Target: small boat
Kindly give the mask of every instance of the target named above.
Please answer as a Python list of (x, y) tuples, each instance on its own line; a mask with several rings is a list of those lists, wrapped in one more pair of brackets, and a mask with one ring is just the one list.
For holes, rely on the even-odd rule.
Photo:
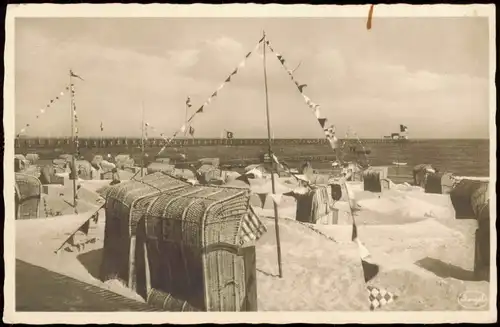
[(401, 166), (405, 166), (408, 164), (404, 162), (392, 162), (393, 165)]

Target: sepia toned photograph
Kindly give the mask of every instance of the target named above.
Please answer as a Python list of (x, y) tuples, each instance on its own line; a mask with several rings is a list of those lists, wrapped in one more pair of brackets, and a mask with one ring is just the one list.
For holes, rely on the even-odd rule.
[(9, 5), (6, 22), (4, 123), (5, 133), (4, 172), (6, 281), (4, 322), (47, 323), (297, 322), (496, 322), (496, 226), (495, 28), (494, 5), (449, 6), (371, 5), (354, 6), (268, 5), (87, 5)]

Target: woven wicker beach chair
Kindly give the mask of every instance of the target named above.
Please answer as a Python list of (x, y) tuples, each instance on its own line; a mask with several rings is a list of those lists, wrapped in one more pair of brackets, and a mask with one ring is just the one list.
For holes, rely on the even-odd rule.
[(220, 179), (222, 178), (222, 171), (218, 168), (216, 166), (205, 164), (200, 167), (197, 171), (199, 178), (200, 183), (204, 184), (208, 184), (210, 181)]
[(42, 189), (42, 185), (39, 179), (31, 175), (27, 174), (19, 173), (15, 173), (16, 186), (16, 192), (18, 201), (17, 206), (17, 212), (16, 219), (31, 219), (40, 217), (39, 212), (39, 206), (41, 199)]
[[(464, 179), (457, 183), (456, 185), (450, 193), (450, 198), (455, 211), (455, 215), (457, 219), (474, 219), (476, 215), (475, 212), (479, 210), (483, 201), (489, 197), (485, 196), (488, 189), (487, 183), (475, 180)], [(474, 201), (473, 198), (473, 193), (474, 195)]]
[(297, 201), (296, 214), (296, 220), (302, 222), (315, 224), (323, 218), (332, 212), (333, 199), (328, 192), (328, 185), (316, 185), (305, 194), (296, 194), (294, 195)]
[(364, 190), (366, 191), (379, 193), (382, 192), (381, 180), (380, 175), (380, 171), (375, 170), (371, 169), (366, 169), (363, 173), (363, 180)]

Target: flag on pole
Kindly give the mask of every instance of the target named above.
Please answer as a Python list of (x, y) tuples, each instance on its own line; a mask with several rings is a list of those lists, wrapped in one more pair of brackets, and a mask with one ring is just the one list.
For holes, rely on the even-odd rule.
[(104, 129), (103, 128), (103, 124), (101, 121), (100, 128), (100, 129), (102, 133)]
[(70, 73), (71, 77), (74, 77), (79, 79), (83, 81), (84, 81), (83, 78), (77, 75), (71, 70), (70, 69)]
[(233, 132), (230, 131), (226, 131), (226, 136), (228, 139), (232, 139), (233, 137)]
[(191, 107), (192, 106), (190, 97), (188, 95), (186, 102), (187, 107)]
[(404, 125), (400, 124), (400, 132), (406, 132), (408, 129), (408, 127)]
[(194, 136), (195, 130), (191, 125), (189, 128), (189, 134), (192, 136)]

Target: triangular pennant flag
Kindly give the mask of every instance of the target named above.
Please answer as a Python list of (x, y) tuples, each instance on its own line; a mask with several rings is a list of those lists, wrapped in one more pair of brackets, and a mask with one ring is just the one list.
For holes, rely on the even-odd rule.
[(63, 96), (64, 94), (64, 92), (60, 92), (60, 96)]
[(237, 74), (238, 70), (238, 68), (236, 68), (231, 74), (232, 77), (234, 75)]
[(226, 84), (222, 84), (218, 87), (217, 92), (221, 90), (224, 86)]
[(211, 103), (212, 99), (211, 97), (207, 99), (204, 105), (207, 105)]
[(240, 62), (240, 64), (238, 66), (238, 68), (242, 68), (245, 67), (245, 61), (244, 61)]
[(257, 194), (261, 203), (261, 207), (263, 208), (265, 204), (265, 201), (267, 197), (268, 193), (259, 193)]
[(50, 103), (53, 103), (55, 101), (52, 99), (51, 98)]
[(319, 122), (322, 128), (324, 128), (324, 126), (327, 120), (327, 118), (318, 118), (318, 122)]
[(282, 194), (280, 193), (276, 194), (270, 194), (270, 196), (276, 204), (277, 205), (279, 205), (281, 201), (282, 197)]
[(353, 222), (352, 231), (352, 241), (356, 241), (358, 237), (357, 227), (355, 223), (356, 222)]
[(314, 112), (317, 119), (318, 118), (319, 119), (321, 115), (320, 116), (320, 112), (316, 107)]
[(43, 113), (45, 112), (45, 109), (40, 109), (40, 112)]
[(272, 153), (272, 158), (275, 163), (279, 165), (280, 164), (277, 157), (273, 154)]
[(248, 52), (245, 57), (246, 58), (248, 58), (251, 54), (251, 52)]
[(309, 97), (307, 95), (303, 94), (302, 95), (306, 103), (310, 102), (311, 101)]
[(38, 119), (39, 117), (37, 114), (36, 118)]
[(26, 127), (30, 127), (30, 124), (26, 124)]
[(217, 95), (217, 91), (216, 91), (210, 96), (212, 97), (216, 97)]
[(58, 100), (59, 98), (57, 95), (55, 99)]
[(338, 140), (336, 136), (334, 135), (332, 139), (328, 140), (330, 141), (330, 146), (331, 144), (332, 149), (338, 149), (339, 147)]
[(358, 246), (360, 257), (363, 260), (369, 257), (370, 255), (369, 251), (367, 249), (361, 242), (359, 239), (356, 239), (356, 242)]
[(300, 92), (303, 92), (303, 88), (308, 86), (307, 85), (307, 84), (298, 85), (298, 83), (296, 83), (298, 88)]
[(203, 111), (203, 106), (202, 106), (195, 112), (198, 113), (202, 113)]
[(282, 56), (280, 54), (276, 54), (277, 58), (281, 61), (282, 60)]
[(226, 83), (230, 82), (231, 78), (231, 76), (230, 76), (225, 80), (225, 84)]
[(242, 181), (244, 182), (249, 185), (250, 185), (250, 182), (248, 176), (245, 174), (243, 174), (239, 176), (235, 179), (238, 180)]

